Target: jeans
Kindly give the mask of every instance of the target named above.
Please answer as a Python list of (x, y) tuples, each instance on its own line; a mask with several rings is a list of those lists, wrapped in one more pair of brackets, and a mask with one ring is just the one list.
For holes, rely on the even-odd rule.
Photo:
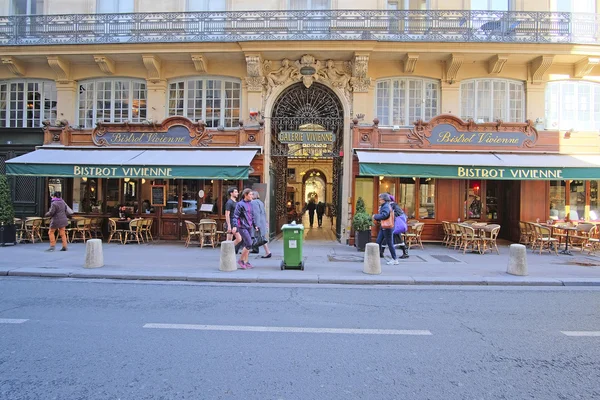
[(393, 235), (393, 229), (380, 229), (377, 238), (376, 242), (380, 248), (380, 254), (384, 253), (383, 252), (382, 246), (384, 239), (387, 245), (393, 260), (397, 258), (396, 253), (394, 246)]

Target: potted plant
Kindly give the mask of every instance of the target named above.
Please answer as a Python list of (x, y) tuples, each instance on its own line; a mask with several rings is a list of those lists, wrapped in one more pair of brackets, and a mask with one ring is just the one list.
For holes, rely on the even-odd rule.
[(353, 217), (352, 224), (355, 236), (355, 245), (358, 251), (365, 251), (366, 244), (370, 242), (371, 234), (371, 230), (372, 222), (371, 217), (366, 211), (364, 202), (361, 196), (357, 201), (356, 206), (355, 213)]
[(4, 246), (7, 243), (11, 243), (16, 245), (16, 229), (14, 223), (14, 209), (11, 200), (10, 191), (6, 175), (0, 175), (0, 245)]

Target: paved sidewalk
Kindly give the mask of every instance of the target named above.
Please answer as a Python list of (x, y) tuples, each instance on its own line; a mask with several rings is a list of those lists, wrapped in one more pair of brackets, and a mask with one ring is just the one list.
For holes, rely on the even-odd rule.
[(185, 248), (182, 242), (155, 242), (151, 244), (135, 245), (103, 244), (105, 266), (97, 269), (84, 269), (85, 245), (81, 243), (71, 244), (68, 252), (45, 253), (49, 243), (23, 244), (12, 246), (0, 247), (0, 276), (18, 276), (160, 280), (223, 282), (362, 284), (382, 284), (401, 285), (424, 284), (457, 285), (539, 285), (558, 286), (579, 285), (600, 286), (600, 257), (577, 253), (573, 256), (528, 253), (529, 276), (521, 277), (506, 274), (508, 259), (508, 243), (500, 245), (500, 254), (467, 254), (446, 248), (439, 244), (425, 243), (425, 250), (411, 249), (409, 259), (401, 260), (400, 265), (387, 266), (382, 259), (382, 274), (373, 276), (362, 273), (364, 253), (357, 252), (355, 248), (334, 242), (304, 242), (305, 270), (280, 270), (283, 241), (275, 240), (269, 244), (274, 256), (269, 259), (262, 259), (253, 253), (250, 260), (255, 269), (230, 272), (219, 272), (220, 248)]

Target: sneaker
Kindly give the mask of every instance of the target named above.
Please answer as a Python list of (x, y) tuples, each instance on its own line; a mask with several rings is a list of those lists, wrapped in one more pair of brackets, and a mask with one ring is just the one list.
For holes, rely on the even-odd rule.
[(249, 262), (247, 263), (245, 263), (246, 268), (248, 269), (252, 269), (253, 267)]
[(245, 269), (247, 268), (243, 261), (240, 260), (237, 262), (238, 268), (246, 270)]
[(62, 247), (60, 251), (67, 251), (67, 248), (63, 247), (63, 249)]
[(46, 250), (44, 251), (48, 252), (52, 252), (56, 249), (54, 247), (50, 247)]
[(388, 265), (399, 265), (399, 261), (396, 259), (391, 259), (385, 263)]

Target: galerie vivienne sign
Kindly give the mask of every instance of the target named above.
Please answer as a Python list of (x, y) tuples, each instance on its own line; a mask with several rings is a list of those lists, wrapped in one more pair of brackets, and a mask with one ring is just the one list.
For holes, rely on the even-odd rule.
[(332, 144), (335, 140), (335, 134), (330, 131), (281, 131), (278, 135), (278, 139), (280, 143), (297, 144)]

